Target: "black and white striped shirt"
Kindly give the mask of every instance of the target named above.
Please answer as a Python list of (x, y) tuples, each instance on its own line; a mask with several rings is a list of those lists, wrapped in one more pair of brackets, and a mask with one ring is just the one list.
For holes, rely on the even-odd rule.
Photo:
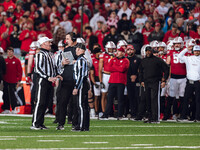
[(75, 87), (76, 89), (80, 89), (81, 86), (85, 77), (87, 78), (88, 76), (88, 68), (87, 59), (86, 59), (83, 55), (79, 56), (75, 64), (74, 65), (74, 71)]
[(64, 51), (61, 50), (57, 51), (54, 55), (56, 65), (58, 74), (60, 74), (60, 76), (63, 72), (64, 70), (64, 66), (63, 68), (62, 63), (63, 55), (62, 57), (63, 52)]
[(48, 80), (49, 77), (56, 77), (57, 73), (56, 65), (55, 62), (53, 54), (47, 50), (46, 50), (42, 48), (41, 48), (40, 52), (36, 54), (35, 71), (35, 73), (39, 74), (39, 76)]

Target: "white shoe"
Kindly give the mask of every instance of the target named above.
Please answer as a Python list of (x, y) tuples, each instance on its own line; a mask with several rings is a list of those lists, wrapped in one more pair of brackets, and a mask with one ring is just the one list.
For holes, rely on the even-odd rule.
[(177, 116), (175, 115), (173, 115), (172, 118), (173, 120), (177, 120)]
[(0, 114), (10, 114), (10, 111), (9, 110), (5, 110)]
[(19, 112), (15, 110), (13, 110), (9, 112), (11, 113), (9, 114), (17, 114)]

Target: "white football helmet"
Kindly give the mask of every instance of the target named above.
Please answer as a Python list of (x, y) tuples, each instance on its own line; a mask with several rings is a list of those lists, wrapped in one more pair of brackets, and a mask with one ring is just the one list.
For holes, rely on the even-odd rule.
[(196, 44), (195, 40), (193, 39), (189, 39), (186, 43), (186, 47), (188, 48), (190, 46), (195, 46)]
[(76, 41), (77, 43), (81, 43), (85, 45), (85, 40), (82, 38), (77, 38)]
[(147, 47), (151, 45), (148, 44), (146, 44), (142, 46), (141, 50), (141, 54), (142, 58), (145, 58), (146, 56), (146, 50), (145, 52), (146, 48)]
[(163, 47), (164, 49), (164, 50), (159, 52), (159, 54), (167, 54), (167, 44), (166, 46), (165, 42), (160, 42), (158, 46), (159, 47)]
[(4, 53), (4, 51), (2, 47), (0, 47), (0, 53)]
[[(181, 44), (181, 48), (185, 47), (184, 46), (184, 42), (182, 38), (180, 37), (176, 37), (175, 39), (174, 37), (173, 44), (181, 43), (179, 44)], [(176, 48), (174, 49), (179, 51), (181, 49), (178, 48)]]
[(62, 41), (61, 39), (58, 43), (58, 47), (64, 47), (63, 39)]
[(156, 40), (153, 41), (149, 43), (151, 44), (149, 44), (152, 48), (156, 48), (159, 47), (159, 42)]
[(31, 50), (32, 49), (40, 48), (40, 46), (38, 42), (37, 41), (33, 41), (30, 46)]
[(116, 49), (116, 46), (114, 42), (110, 41), (108, 41), (105, 46), (105, 49), (107, 53), (109, 53), (108, 50), (108, 48)]
[(120, 47), (125, 45), (126, 47), (128, 45), (126, 41), (124, 40), (119, 40), (117, 44), (117, 49), (121, 48)]

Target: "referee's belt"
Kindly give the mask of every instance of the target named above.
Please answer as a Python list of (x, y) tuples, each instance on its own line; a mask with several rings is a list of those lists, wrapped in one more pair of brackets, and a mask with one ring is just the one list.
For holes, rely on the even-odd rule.
[(195, 81), (193, 80), (189, 80), (188, 78), (188, 82), (191, 84), (195, 84), (193, 83), (199, 82), (200, 84), (200, 80)]
[(110, 73), (103, 72), (103, 74), (111, 75), (110, 74)]

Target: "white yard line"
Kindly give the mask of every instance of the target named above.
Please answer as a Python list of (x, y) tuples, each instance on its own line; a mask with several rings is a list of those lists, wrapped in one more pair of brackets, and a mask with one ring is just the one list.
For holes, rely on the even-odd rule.
[(16, 138), (0, 138), (0, 141), (6, 141), (4, 140), (8, 141), (12, 140), (16, 140)]
[(82, 142), (85, 144), (108, 144), (110, 142)]
[(30, 136), (0, 136), (0, 138), (37, 138), (52, 137), (58, 137), (56, 138), (61, 137), (71, 138), (74, 137), (164, 137), (171, 136), (169, 137), (179, 136), (177, 137), (192, 136), (190, 137), (195, 136), (200, 136), (200, 134), (140, 134), (142, 135), (138, 134), (140, 135), (46, 135)]
[(131, 144), (131, 146), (153, 146), (153, 144)]
[(65, 140), (37, 140), (37, 142), (63, 142)]
[[(129, 149), (199, 149), (200, 147), (200, 146), (156, 146), (154, 147), (102, 147), (96, 148), (98, 147), (92, 148), (49, 148), (47, 149), (50, 150), (108, 150), (106, 149), (113, 150), (118, 149), (122, 150)], [(46, 150), (47, 148), (30, 148), (28, 149), (4, 149), (7, 150)]]

